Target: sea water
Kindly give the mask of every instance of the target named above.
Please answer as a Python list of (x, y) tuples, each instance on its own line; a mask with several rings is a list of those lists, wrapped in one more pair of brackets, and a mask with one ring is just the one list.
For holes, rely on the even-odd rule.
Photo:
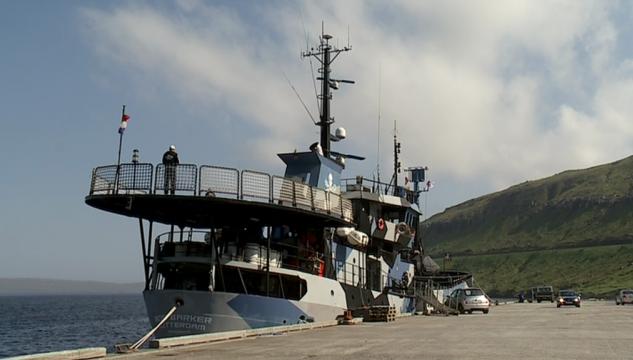
[(114, 344), (133, 343), (149, 331), (150, 327), (142, 295), (135, 295), (80, 295), (46, 296), (10, 296), (0, 297), (0, 358), (22, 355), (90, 347), (106, 347), (109, 352), (114, 351)]

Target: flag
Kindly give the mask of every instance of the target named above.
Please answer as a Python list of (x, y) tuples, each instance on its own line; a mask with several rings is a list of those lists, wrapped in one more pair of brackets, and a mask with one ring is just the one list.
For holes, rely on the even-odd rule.
[(119, 129), (118, 130), (119, 134), (123, 134), (127, 126), (128, 121), (130, 118), (131, 117), (123, 113)]

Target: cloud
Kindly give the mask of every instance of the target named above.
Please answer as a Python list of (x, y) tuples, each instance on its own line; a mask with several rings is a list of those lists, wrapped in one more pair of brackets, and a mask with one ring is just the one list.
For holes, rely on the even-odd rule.
[[(209, 6), (194, 2), (179, 2), (180, 16), (173, 16), (164, 9), (134, 6), (109, 10), (85, 9), (82, 14), (92, 31), (91, 36), (97, 45), (96, 49), (105, 61), (115, 60), (133, 73), (141, 73), (145, 77), (136, 85), (140, 88), (150, 83), (168, 89), (185, 106), (228, 113), (231, 121), (241, 122), (243, 127), (261, 127), (264, 131), (263, 136), (271, 136), (279, 140), (284, 133), (295, 134), (300, 132), (299, 122), (291, 120), (303, 116), (299, 106), (287, 106), (292, 93), (283, 78), (280, 65), (275, 57), (275, 53), (286, 52), (286, 48), (274, 43), (272, 39), (257, 37), (233, 9)], [(250, 143), (257, 148), (257, 139)], [(297, 72), (296, 66), (290, 72)]]
[[(145, 74), (146, 80), (162, 83), (183, 105), (224, 113), (239, 126), (261, 128), (261, 137), (248, 142), (241, 151), (258, 157), (278, 151), (288, 151), (317, 140), (316, 129), (309, 125), (306, 114), (283, 78), (285, 72), (315, 114), (315, 103), (308, 59), (299, 60), (298, 54), (306, 45), (304, 25), (314, 43), (322, 22), (340, 47), (347, 44), (348, 27), (353, 51), (336, 59), (333, 75), (358, 81), (356, 85), (346, 86), (334, 94), (333, 112), (337, 126), (346, 126), (351, 137), (338, 149), (368, 156), (367, 162), (353, 165), (368, 173), (374, 170), (380, 129), (381, 164), (384, 170), (390, 164), (393, 122), (397, 120), (405, 166), (429, 165), (435, 176), (453, 183), (476, 183), (472, 191), (491, 190), (570, 168), (577, 168), (615, 160), (631, 153), (632, 109), (627, 98), (633, 84), (631, 61), (615, 50), (627, 39), (619, 39), (619, 24), (612, 15), (624, 11), (616, 2), (568, 1), (447, 1), (443, 2), (399, 1), (385, 3), (353, 1), (289, 3), (212, 5), (199, 1), (182, 0), (168, 6), (128, 5), (106, 9), (85, 8), (81, 17), (92, 30), (89, 36), (97, 53), (129, 71)], [(382, 116), (379, 129), (378, 108)]]

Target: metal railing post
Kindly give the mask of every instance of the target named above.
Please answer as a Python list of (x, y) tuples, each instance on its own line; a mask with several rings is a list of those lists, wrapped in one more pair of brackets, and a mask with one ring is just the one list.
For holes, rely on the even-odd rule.
[(242, 170), (240, 178), (240, 191), (238, 191), (239, 193), (239, 197), (242, 201), (244, 198), (243, 190), (244, 188), (244, 183), (243, 185), (244, 177), (244, 170)]
[(91, 182), (89, 195), (92, 195), (94, 191), (95, 182), (96, 176), (96, 168), (92, 170), (92, 173)]
[(343, 197), (341, 196), (339, 196), (339, 203), (340, 215), (342, 219), (343, 217)]
[(195, 171), (193, 178), (194, 179), (193, 194), (195, 196), (197, 192), (197, 188), (198, 184), (197, 179), (198, 181), (197, 173), (198, 175), (198, 168), (196, 165), (194, 168), (194, 173)]
[(314, 194), (313, 190), (311, 186), (309, 186), (310, 194), (311, 209), (314, 211), (315, 209), (314, 198)]

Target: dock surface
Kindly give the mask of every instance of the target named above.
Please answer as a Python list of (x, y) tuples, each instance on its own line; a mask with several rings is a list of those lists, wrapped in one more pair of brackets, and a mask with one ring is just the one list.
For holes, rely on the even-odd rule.
[(395, 322), (339, 326), (296, 332), (255, 337), (241, 340), (157, 350), (148, 350), (125, 357), (142, 359), (173, 357), (182, 359), (364, 359), (492, 359), (633, 359), (633, 306), (616, 306), (614, 302), (595, 301), (585, 301), (580, 308), (570, 307), (556, 308), (555, 304), (547, 303), (535, 304), (510, 304), (493, 307), (488, 315), (478, 313), (455, 316), (415, 316), (399, 318)]

